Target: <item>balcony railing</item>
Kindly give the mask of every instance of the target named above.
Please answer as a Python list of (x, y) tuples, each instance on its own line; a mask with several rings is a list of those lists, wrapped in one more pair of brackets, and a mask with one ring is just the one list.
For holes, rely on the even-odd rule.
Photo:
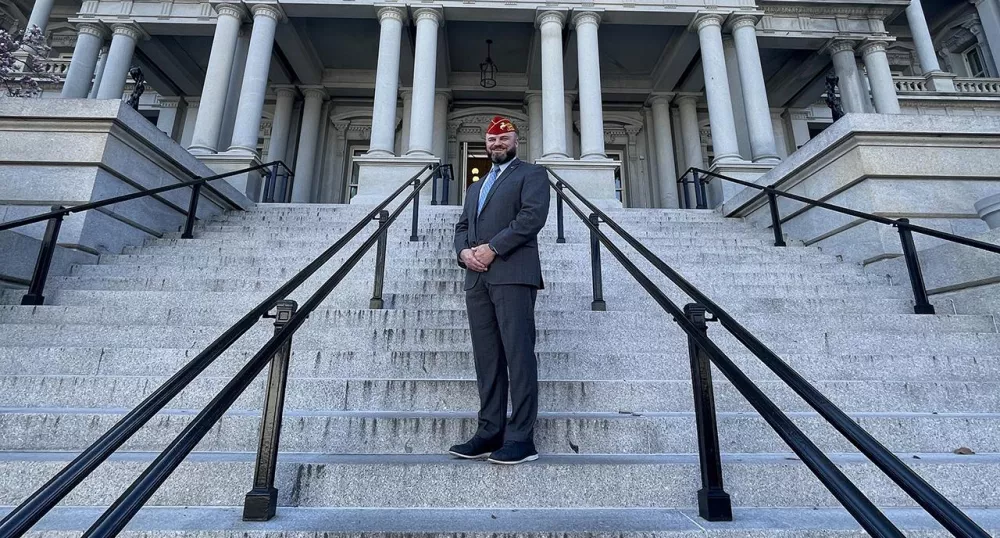
[[(976, 95), (1000, 95), (1000, 78), (966, 78), (955, 78), (954, 82), (957, 93)], [(905, 94), (910, 93), (935, 93), (928, 86), (927, 78), (922, 77), (902, 76), (894, 77), (894, 82), (897, 93)]]

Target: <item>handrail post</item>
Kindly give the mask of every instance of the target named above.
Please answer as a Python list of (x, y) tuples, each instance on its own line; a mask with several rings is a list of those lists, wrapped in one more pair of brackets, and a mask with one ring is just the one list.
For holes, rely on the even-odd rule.
[(563, 220), (564, 209), (563, 198), (559, 194), (564, 192), (564, 187), (562, 181), (557, 181), (556, 187), (558, 191), (556, 198), (557, 198), (557, 238), (556, 240), (557, 244), (561, 244), (566, 243), (564, 232), (564, 218)]
[[(413, 198), (412, 228), (410, 240), (411, 242), (415, 242), (419, 240), (417, 233), (418, 229), (419, 209), (419, 194)], [(419, 179), (414, 179), (414, 189), (419, 190), (421, 182)]]
[(682, 209), (691, 209), (690, 195), (689, 191), (687, 187), (688, 183), (687, 176), (692, 171), (688, 171), (681, 177), (679, 181), (681, 188), (683, 199), (684, 204)]
[(899, 218), (895, 225), (899, 234), (903, 253), (915, 301), (914, 310), (915, 314), (935, 314), (935, 308), (930, 303), (928, 297), (911, 231), (908, 226), (910, 220), (906, 218)]
[(781, 222), (777, 199), (776, 191), (775, 187), (772, 185), (765, 188), (765, 192), (768, 198), (768, 202), (769, 206), (775, 240), (774, 245), (776, 247), (785, 247), (786, 245), (781, 227)]
[(449, 205), (449, 185), (453, 178), (452, 164), (447, 164), (440, 167), (442, 171), (442, 196), (440, 201), (440, 205)]
[(381, 309), (384, 307), (383, 294), (385, 261), (386, 257), (389, 212), (383, 209), (376, 218), (379, 223), (378, 228), (379, 238), (378, 238), (375, 268), (375, 275), (373, 296), (370, 301), (370, 309)]
[(707, 209), (707, 204), (705, 188), (696, 169), (693, 173), (693, 178), (697, 209)]
[[(40, 246), (28, 292), (21, 298), (21, 305), (44, 305), (44, 288), (55, 250), (64, 214), (60, 214), (48, 220), (44, 236)], [(58, 211), (63, 210), (64, 206), (51, 206), (50, 211)]]
[(195, 224), (197, 208), (203, 183), (193, 186), (186, 218), (184, 231), (181, 238), (186, 239), (193, 239), (193, 229)]
[(265, 190), (263, 203), (274, 203), (274, 195), (278, 178), (278, 170), (279, 166), (278, 164), (274, 164), (269, 172)]
[[(695, 413), (698, 439), (702, 486), (698, 493), (699, 516), (709, 521), (733, 521), (730, 495), (723, 489), (723, 475), (718, 435), (711, 367), (707, 354), (690, 335), (688, 339)], [(684, 308), (684, 315), (707, 337), (707, 328), (706, 307), (697, 303), (689, 303)]]
[[(606, 303), (603, 298), (602, 272), (601, 268), (600, 251), (600, 244), (599, 239), (595, 231), (591, 229), (591, 258), (592, 270), (593, 292), (593, 299), (591, 307), (591, 311), (606, 311)], [(597, 213), (593, 213), (589, 216), (589, 220), (595, 227), (599, 227), (599, 219)]]
[[(246, 495), (243, 516), (243, 521), (267, 521), (275, 517), (277, 502), (277, 490), (274, 485), (279, 443), (292, 339), (287, 341), (271, 358), (261, 424), (259, 446), (256, 460), (253, 487)], [(298, 305), (295, 301), (281, 300), (276, 303), (276, 314), (264, 317), (275, 317), (275, 334), (281, 331), (295, 313)]]
[(438, 185), (438, 180), (441, 173), (441, 167), (438, 167), (434, 172), (432, 176), (432, 185), (431, 189), (432, 195), (430, 205), (434, 206), (438, 205), (437, 191)]

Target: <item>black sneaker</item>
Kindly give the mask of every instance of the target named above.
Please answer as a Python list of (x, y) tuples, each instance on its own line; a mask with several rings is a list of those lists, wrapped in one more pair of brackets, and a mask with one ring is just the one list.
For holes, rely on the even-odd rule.
[(512, 465), (537, 460), (539, 456), (532, 442), (518, 442), (508, 441), (504, 443), (502, 448), (494, 452), (489, 456), (488, 462), (496, 464)]
[(501, 441), (497, 440), (488, 440), (476, 436), (464, 443), (452, 446), (448, 451), (451, 455), (466, 459), (480, 459), (489, 456), (491, 452), (499, 449), (502, 445)]

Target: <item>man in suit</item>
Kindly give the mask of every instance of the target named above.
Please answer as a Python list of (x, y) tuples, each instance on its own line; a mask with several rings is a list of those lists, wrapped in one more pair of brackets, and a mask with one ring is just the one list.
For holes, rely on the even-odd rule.
[[(516, 127), (509, 120), (497, 116), (491, 122), (486, 133), (486, 147), (493, 165), (486, 177), (468, 188), (462, 215), (456, 226), (455, 245), (459, 265), (466, 269), (465, 284), (467, 309), (471, 332), (480, 402), (477, 433), (470, 441), (451, 447), (449, 452), (458, 457), (476, 459), (488, 456), (488, 462), (500, 464), (515, 464), (538, 459), (533, 439), (538, 406), (537, 360), (535, 354), (534, 306), (537, 292), (543, 285), (536, 236), (546, 222), (550, 199), (547, 173), (542, 167), (516, 159), (518, 143)], [(508, 390), (511, 398), (512, 416), (507, 422)]]

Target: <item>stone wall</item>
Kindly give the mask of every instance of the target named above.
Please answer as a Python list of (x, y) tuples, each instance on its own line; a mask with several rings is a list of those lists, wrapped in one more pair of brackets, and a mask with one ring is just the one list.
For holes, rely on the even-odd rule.
[[(206, 176), (214, 173), (135, 111), (116, 100), (48, 100), (0, 99), (0, 217), (0, 221), (10, 221), (46, 212), (54, 205), (71, 206)], [(64, 220), (59, 238), (59, 246), (74, 252), (59, 254), (68, 262), (55, 265), (51, 274), (57, 274), (70, 263), (93, 259), (101, 253), (119, 253), (124, 246), (137, 244), (168, 231), (177, 231), (183, 223), (190, 196), (190, 189), (178, 189), (153, 198), (144, 198), (69, 216)], [(0, 279), (13, 282), (29, 279), (37, 252), (37, 241), (44, 233), (45, 223), (37, 223), (10, 232), (2, 239), (5, 255), (0, 261)], [(204, 189), (198, 212), (200, 218), (207, 218), (229, 208), (231, 203), (244, 209), (253, 203), (223, 180), (212, 183), (214, 191)]]

